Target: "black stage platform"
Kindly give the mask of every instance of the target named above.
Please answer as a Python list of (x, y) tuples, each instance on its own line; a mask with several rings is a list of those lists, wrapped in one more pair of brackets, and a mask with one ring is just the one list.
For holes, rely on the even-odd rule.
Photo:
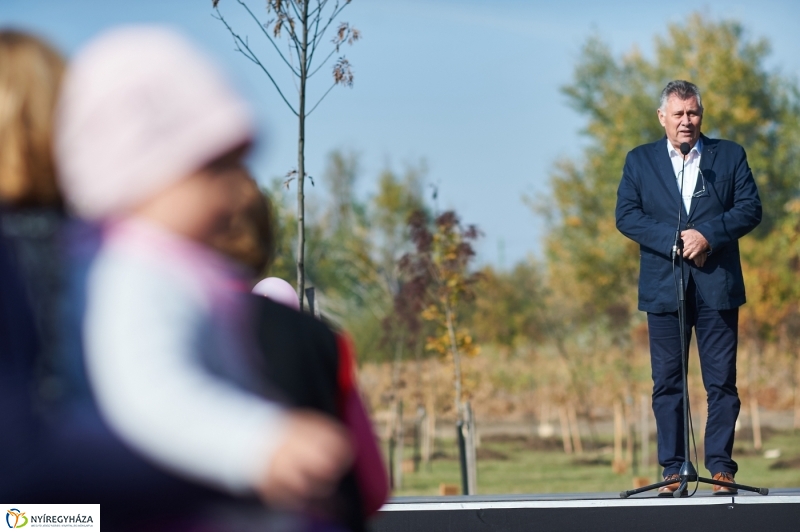
[(434, 497), (400, 497), (391, 499), (382, 509), (370, 528), (375, 532), (401, 532), (541, 531), (685, 531), (732, 532), (739, 531), (800, 532), (800, 489), (771, 489), (768, 496), (740, 492), (737, 496), (713, 496), (710, 491), (699, 490), (693, 497), (677, 499), (656, 497), (652, 491), (622, 500), (617, 493), (555, 494)]

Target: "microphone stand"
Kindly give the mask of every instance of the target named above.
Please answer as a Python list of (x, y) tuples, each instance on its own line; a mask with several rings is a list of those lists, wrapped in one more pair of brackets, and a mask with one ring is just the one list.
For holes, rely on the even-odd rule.
[[(686, 311), (684, 273), (684, 246), (680, 233), (682, 219), (683, 185), (685, 170), (685, 159), (691, 148), (688, 143), (682, 143), (679, 148), (683, 156), (683, 166), (681, 177), (680, 195), (678, 209), (678, 221), (672, 253), (672, 260), (674, 265), (676, 258), (679, 271), (679, 285), (677, 291), (679, 328), (681, 339), (681, 360), (683, 395), (684, 449), (684, 461), (679, 473), (679, 488), (671, 494), (674, 498), (689, 497), (687, 486), (689, 482), (700, 482), (768, 495), (768, 488), (760, 488), (700, 477), (690, 459), (690, 415), (687, 372), (688, 366), (688, 348), (686, 334)], [(676, 479), (670, 479), (636, 489), (620, 492), (620, 498), (624, 499), (633, 495), (676, 483)]]

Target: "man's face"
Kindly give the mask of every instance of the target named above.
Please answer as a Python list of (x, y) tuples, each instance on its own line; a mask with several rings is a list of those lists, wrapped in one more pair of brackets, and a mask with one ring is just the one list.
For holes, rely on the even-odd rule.
[(678, 150), (681, 143), (689, 143), (693, 148), (700, 134), (702, 119), (702, 111), (697, 101), (696, 97), (692, 96), (687, 99), (683, 100), (675, 94), (671, 94), (668, 99), (664, 111), (658, 108), (658, 115), (660, 123), (665, 129), (666, 135), (670, 143)]

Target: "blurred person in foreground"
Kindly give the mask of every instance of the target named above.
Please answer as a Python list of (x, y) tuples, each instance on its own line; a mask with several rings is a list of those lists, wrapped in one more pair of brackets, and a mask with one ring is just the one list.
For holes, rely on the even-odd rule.
[(59, 233), (65, 219), (51, 155), (52, 116), (65, 64), (60, 54), (45, 42), (27, 33), (10, 29), (0, 30), (0, 227), (24, 287), (24, 293), (35, 324), (38, 340), (37, 354), (34, 363), (37, 384), (35, 394), (52, 397), (58, 393), (53, 378), (59, 344), (58, 308), (63, 279), (60, 265)]
[[(52, 151), (53, 113), (65, 67), (62, 56), (41, 39), (19, 30), (0, 29), (0, 271), (0, 367), (0, 416), (10, 429), (0, 432), (1, 499), (41, 503), (102, 503), (104, 522), (119, 529), (119, 524), (133, 524), (162, 511), (181, 513), (206, 501), (224, 499), (218, 492), (209, 491), (158, 470), (131, 453), (99, 416), (85, 375), (80, 331), (83, 305), (84, 274), (96, 243), (96, 232), (66, 215), (56, 179)], [(150, 511), (145, 516), (133, 505), (148, 501)]]
[[(704, 110), (698, 88), (688, 81), (671, 81), (663, 90), (657, 114), (666, 134), (661, 140), (640, 146), (628, 153), (617, 195), (616, 218), (617, 229), (640, 246), (639, 310), (647, 312), (653, 380), (653, 408), (657, 422), (659, 463), (663, 466), (664, 480), (678, 480), (681, 467), (689, 457), (684, 456), (682, 357), (676, 288), (679, 279), (674, 266), (672, 252), (678, 227), (683, 244), (687, 347), (695, 327), (701, 368), (708, 401), (704, 464), (715, 480), (732, 483), (739, 467), (732, 457), (735, 424), (740, 407), (736, 381), (736, 360), (738, 341), (738, 308), (745, 303), (745, 291), (737, 240), (753, 230), (761, 221), (762, 211), (758, 191), (743, 148), (731, 141), (708, 138), (700, 132)], [(659, 489), (660, 495), (670, 496), (680, 487), (676, 481)], [(736, 494), (735, 488), (713, 485), (713, 493), (721, 495)], [(685, 143), (689, 150), (684, 156), (680, 146)]]
[[(375, 514), (385, 501), (389, 492), (388, 479), (372, 425), (358, 391), (354, 347), (345, 334), (311, 315), (300, 312), (296, 292), (286, 281), (272, 276), (257, 283), (248, 302), (258, 343), (263, 378), (274, 385), (284, 403), (295, 408), (313, 409), (345, 424), (355, 448), (354, 465), (343, 478), (328, 505), (328, 512), (352, 531), (365, 529), (365, 519)], [(219, 251), (235, 260), (245, 268), (251, 280), (246, 289), (268, 269), (275, 252), (274, 220), (272, 204), (253, 179), (244, 174), (237, 182), (240, 192), (238, 204), (227, 224), (211, 238), (211, 244)]]
[(89, 274), (84, 328), (87, 370), (102, 416), (127, 444), (156, 464), (185, 477), (245, 497), (254, 493), (275, 508), (307, 511), (329, 496), (353, 459), (350, 444), (342, 425), (314, 412), (285, 410), (270, 398), (274, 394), (253, 370), (257, 356), (247, 329), (248, 314), (236, 287), (243, 281), (240, 270), (208, 246), (215, 234), (230, 218), (237, 205), (243, 158), (254, 136), (248, 108), (204, 56), (172, 31), (156, 27), (131, 27), (112, 30), (94, 40), (75, 56), (65, 77), (56, 119), (55, 148), (60, 180), (68, 206), (80, 216), (103, 224), (103, 244)]

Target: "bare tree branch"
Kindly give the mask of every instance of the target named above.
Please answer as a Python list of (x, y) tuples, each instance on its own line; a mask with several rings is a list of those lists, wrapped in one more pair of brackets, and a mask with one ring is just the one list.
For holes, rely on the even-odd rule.
[[(280, 87), (272, 76), (269, 71), (260, 61), (248, 46), (247, 42), (242, 39), (232, 28), (227, 22), (218, 10), (217, 11), (218, 16), (214, 17), (222, 22), (234, 38), (238, 51), (257, 65), (264, 71), (276, 89), (283, 100), (295, 115), (299, 117), (299, 114), (285, 96)], [(243, 45), (245, 50), (248, 52), (247, 54), (242, 50), (241, 45)]]
[(319, 21), (319, 16), (322, 12), (325, 6), (328, 2), (328, 0), (317, 0), (317, 7), (309, 12), (309, 18), (314, 20)]
[[(286, 2), (282, 0), (267, 0), (266, 5), (267, 12), (274, 12), (277, 18), (268, 20), (266, 23), (261, 24), (257, 17), (251, 13), (252, 16), (265, 31), (272, 25), (273, 38), (279, 38), (283, 28), (287, 29), (291, 41), (298, 45), (300, 41), (295, 31), (295, 20), (286, 6)], [(289, 0), (296, 13), (295, 0)], [(243, 6), (250, 11), (248, 7), (244, 4), (243, 0), (236, 0)]]
[(334, 82), (331, 86), (314, 105), (311, 109), (311, 110), (306, 113), (306, 116), (309, 116), (325, 98), (337, 84), (337, 83)]
[[(316, 43), (319, 33), (319, 26), (321, 18), (322, 13), (325, 5), (327, 4), (328, 0), (322, 0), (321, 2), (318, 0), (317, 7), (312, 14), (310, 14), (314, 23), (314, 30), (312, 39), (312, 43)], [(313, 48), (317, 48), (316, 47), (316, 44), (313, 44)], [(313, 49), (311, 54), (313, 57)], [(309, 63), (310, 68), (311, 63)]]
[(296, 76), (300, 75), (293, 65), (289, 62), (279, 48), (274, 40), (265, 27), (259, 20), (256, 16), (250, 9), (248, 5), (242, 0), (237, 0), (238, 3), (244, 7), (251, 17), (258, 25), (262, 32), (273, 46), (278, 53), (281, 58), (284, 62), (292, 71)]
[[(313, 34), (311, 38), (312, 47), (311, 52), (309, 55), (308, 71), (311, 67), (311, 61), (313, 58), (314, 52), (316, 48), (317, 38), (318, 40), (319, 25), (321, 16), (321, 7), (319, 11), (312, 19), (314, 27)], [(318, 8), (320, 5), (318, 2)]]
[(335, 48), (331, 50), (331, 51), (321, 63), (311, 72), (306, 76), (310, 78), (322, 68), (338, 50)]
[[(296, 1), (292, 0), (289, 0), (289, 4), (292, 8), (297, 18), (302, 20), (302, 15), (298, 10)], [(304, 0), (307, 1), (311, 1), (309, 0)]]
[[(290, 51), (296, 54), (299, 63), (301, 59), (301, 55), (299, 49), (291, 40), (287, 40), (287, 45)], [(298, 74), (292, 78), (293, 84), (299, 95), (300, 89), (298, 83), (299, 79), (302, 76)], [(294, 64), (292, 59), (292, 65)]]
[[(297, 169), (293, 169), (287, 173), (285, 177), (288, 179), (282, 183), (288, 188), (289, 184), (294, 180), (297, 179), (298, 173)], [(312, 186), (315, 186), (314, 177), (305, 172), (305, 178), (310, 180)]]
[(344, 2), (346, 4), (340, 5), (338, 0), (337, 1), (328, 20), (323, 27), (321, 31), (315, 33), (315, 38), (312, 42), (311, 46), (311, 50), (309, 60), (309, 65), (311, 65), (313, 58), (314, 52), (317, 48), (322, 38), (330, 25), (333, 21), (339, 14), (349, 2)]
[[(298, 49), (302, 48), (302, 42), (299, 36), (297, 35), (293, 21), (290, 15), (284, 7), (280, 14), (282, 14), (285, 19), (289, 21), (288, 26), (289, 35), (291, 39), (295, 45)], [(290, 4), (295, 8), (295, 4), (293, 0), (290, 0)], [(298, 50), (298, 58), (300, 57), (300, 53)], [(240, 2), (243, 0), (236, 0)]]

